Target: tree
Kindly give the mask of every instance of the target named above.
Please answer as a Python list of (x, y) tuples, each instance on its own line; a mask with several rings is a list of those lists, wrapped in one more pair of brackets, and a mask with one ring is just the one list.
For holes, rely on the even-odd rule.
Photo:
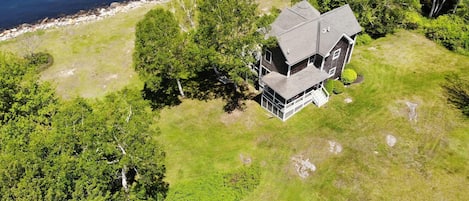
[(172, 12), (179, 18), (177, 19), (181, 18), (183, 19), (181, 24), (180, 25), (182, 30), (185, 32), (195, 29), (196, 25), (195, 18), (196, 11), (197, 9), (196, 0), (174, 0), (176, 1), (171, 1), (170, 4), (172, 7)]
[(364, 31), (368, 34), (374, 38), (382, 37), (389, 33), (393, 33), (396, 29), (400, 27), (403, 20), (405, 16), (405, 11), (415, 9), (416, 5), (417, 6), (414, 0), (389, 0), (385, 1), (375, 0), (359, 0), (355, 1), (350, 1), (350, 5), (357, 17), (357, 19), (361, 26), (364, 27)]
[(160, 146), (153, 138), (158, 131), (151, 127), (154, 114), (149, 107), (149, 103), (142, 99), (138, 91), (125, 90), (118, 93), (109, 95), (93, 104), (79, 98), (69, 102), (62, 103), (60, 108), (54, 116), (51, 125), (41, 125), (25, 117), (20, 117), (1, 126), (0, 131), (0, 139), (2, 143), (0, 150), (0, 199), (26, 200), (157, 200), (165, 198), (168, 190), (168, 185), (164, 180), (165, 170), (164, 161), (165, 155)]
[[(308, 1), (322, 13), (324, 13), (346, 4), (349, 4), (357, 18), (358, 21), (365, 30), (364, 31), (374, 38), (385, 36), (388, 33), (393, 33), (395, 29), (399, 27), (404, 18), (404, 11), (414, 9), (419, 6), (419, 3), (414, 0), (387, 0), (385, 1), (379, 0), (310, 0)], [(298, 0), (293, 1), (298, 3)]]
[(19, 117), (26, 117), (35, 118), (35, 121), (47, 124), (54, 112), (57, 100), (53, 90), (48, 83), (40, 84), (38, 82), (38, 76), (36, 73), (36, 67), (38, 66), (28, 64), (26, 60), (11, 54), (0, 52), (0, 79), (0, 124), (13, 120)]
[(237, 108), (242, 109), (243, 104), (242, 100), (246, 97), (244, 93), (248, 89), (245, 80), (250, 72), (248, 66), (255, 62), (254, 54), (257, 50), (262, 38), (256, 25), (258, 18), (256, 14), (257, 5), (254, 0), (205, 0), (200, 2), (199, 7), (199, 24), (195, 38), (195, 41), (208, 61), (205, 71), (214, 71), (219, 80), (228, 87), (224, 97), (228, 102), (224, 110), (231, 111)]
[(448, 102), (455, 106), (458, 109), (466, 116), (469, 117), (469, 81), (468, 79), (464, 79), (454, 74), (453, 74), (446, 77), (446, 82), (443, 86), (444, 91), (447, 98)]
[(459, 0), (459, 3), (457, 4), (455, 4), (455, 9), (454, 7), (453, 13), (454, 13), (463, 18), (468, 24), (469, 22), (469, 0)]
[(137, 24), (134, 60), (135, 69), (139, 74), (141, 78), (145, 81), (145, 88), (156, 96), (163, 100), (156, 101), (173, 103), (178, 101), (177, 90), (180, 96), (185, 97), (181, 79), (188, 79), (192, 74), (189, 69), (184, 63), (184, 59), (183, 55), (184, 45), (178, 24), (172, 13), (161, 8), (149, 11), (145, 16), (144, 19)]
[(83, 99), (76, 99), (70, 102), (59, 102), (49, 84), (39, 83), (35, 65), (31, 65), (28, 61), (10, 54), (0, 53), (0, 135), (0, 200), (150, 200), (165, 198), (169, 185), (164, 181), (165, 169), (164, 162), (165, 154), (153, 137), (158, 131), (151, 126), (154, 114), (149, 107), (149, 103), (142, 99), (139, 91), (124, 91), (109, 95), (93, 104)]
[(248, 65), (254, 62), (255, 60), (252, 54), (261, 40), (261, 36), (257, 31), (256, 23), (257, 19), (256, 11), (257, 5), (254, 0), (227, 0), (223, 1), (215, 0), (203, 0), (199, 6), (199, 26), (197, 31), (196, 40), (200, 47), (204, 48), (212, 68), (215, 67), (222, 72), (225, 73), (238, 85), (242, 84), (246, 75), (249, 71)]
[(452, 11), (453, 13), (456, 12), (458, 5), (460, 2), (460, 0), (422, 0), (423, 7), (422, 8), (423, 12), (427, 14), (429, 18), (435, 18), (443, 14), (449, 13)]

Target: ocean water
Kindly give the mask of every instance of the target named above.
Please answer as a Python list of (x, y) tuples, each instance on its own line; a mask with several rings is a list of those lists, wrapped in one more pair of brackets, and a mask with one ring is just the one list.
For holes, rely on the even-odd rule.
[(89, 10), (95, 8), (109, 5), (113, 2), (123, 2), (126, 0), (0, 0), (0, 30), (13, 28), (24, 23), (32, 24), (41, 20), (47, 17), (50, 18), (54, 18), (79, 12), (81, 10)]

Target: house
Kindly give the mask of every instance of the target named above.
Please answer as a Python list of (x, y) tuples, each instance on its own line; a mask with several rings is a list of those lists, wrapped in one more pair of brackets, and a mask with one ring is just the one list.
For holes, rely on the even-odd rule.
[(262, 90), (261, 106), (277, 117), (284, 121), (309, 104), (312, 103), (320, 107), (329, 101), (329, 94), (324, 88), (324, 83), (329, 79), (338, 79), (343, 71), (345, 64), (349, 62), (352, 55), (357, 35), (362, 29), (348, 4), (323, 14), (318, 11), (306, 1), (301, 1), (292, 7), (284, 9), (273, 23), (266, 37), (275, 37), (277, 41), (277, 47), (267, 49), (263, 52), (259, 66), (254, 69), (259, 77), (259, 85)]

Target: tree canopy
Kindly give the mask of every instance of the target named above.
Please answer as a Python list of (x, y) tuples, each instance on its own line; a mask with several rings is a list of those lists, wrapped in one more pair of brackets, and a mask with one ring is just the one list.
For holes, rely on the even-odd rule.
[(140, 92), (133, 90), (126, 90), (106, 96), (103, 100), (98, 100), (94, 102), (78, 98), (71, 101), (58, 101), (48, 83), (39, 83), (33, 68), (23, 59), (8, 54), (0, 53), (1, 95), (0, 101), (1, 109), (0, 136), (0, 200), (154, 200), (166, 197), (168, 185), (164, 180), (165, 172), (164, 160), (165, 154), (158, 143), (152, 138), (159, 131), (151, 126), (155, 113), (149, 108), (149, 104), (141, 98)]
[(203, 0), (199, 6), (199, 25), (197, 30), (196, 41), (200, 47), (205, 49), (205, 51), (208, 55), (211, 66), (216, 68), (225, 73), (237, 84), (241, 84), (249, 70), (247, 66), (255, 61), (252, 53), (260, 42), (262, 38), (257, 31), (256, 23), (258, 18), (256, 13), (257, 5), (254, 0), (227, 0), (223, 1), (213, 0)]
[[(405, 11), (410, 10), (417, 10), (420, 4), (415, 0), (389, 0), (385, 1), (379, 0), (308, 0), (314, 6), (322, 13), (326, 12), (346, 4), (350, 5), (360, 24), (364, 29), (364, 32), (375, 38), (382, 37), (389, 33), (393, 33), (401, 24), (405, 16)], [(298, 2), (301, 0), (293, 0), (292, 3)]]

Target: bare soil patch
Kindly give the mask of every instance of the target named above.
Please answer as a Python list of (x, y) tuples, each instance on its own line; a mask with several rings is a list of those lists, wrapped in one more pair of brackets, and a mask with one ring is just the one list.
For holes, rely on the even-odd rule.
[(316, 171), (316, 166), (310, 162), (308, 158), (305, 159), (304, 160), (302, 155), (298, 155), (300, 156), (295, 156), (291, 158), (292, 161), (298, 175), (303, 179), (305, 179), (309, 177), (310, 173), (314, 173), (312, 172)]

